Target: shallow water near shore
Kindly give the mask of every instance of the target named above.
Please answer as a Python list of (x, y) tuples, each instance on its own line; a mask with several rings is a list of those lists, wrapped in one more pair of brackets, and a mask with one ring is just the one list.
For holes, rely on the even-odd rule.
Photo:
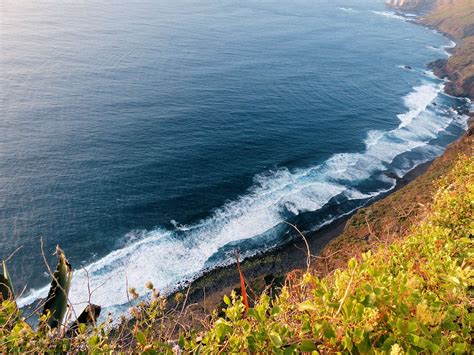
[(451, 42), (433, 31), (411, 23), (409, 19), (387, 11), (381, 3), (372, 1), (294, 2), (154, 2), (104, 4), (55, 2), (40, 3), (16, 2), (3, 5), (6, 15), (1, 34), (4, 52), (0, 60), (2, 70), (0, 164), (0, 242), (3, 258), (22, 244), (23, 248), (10, 262), (11, 274), (18, 287), (28, 286), (20, 305), (25, 305), (46, 294), (48, 279), (41, 259), (39, 237), (43, 236), (48, 254), (60, 243), (76, 270), (70, 296), (75, 304), (87, 301), (87, 281), (94, 290), (92, 301), (110, 309), (126, 302), (125, 282), (142, 292), (148, 280), (165, 292), (209, 269), (232, 260), (232, 251), (239, 248), (245, 257), (288, 241), (286, 219), (309, 232), (358, 207), (395, 185), (387, 172), (402, 176), (418, 164), (434, 158), (465, 129), (465, 118), (451, 108), (467, 104), (442, 94), (443, 83), (426, 70), (425, 64), (442, 56)]

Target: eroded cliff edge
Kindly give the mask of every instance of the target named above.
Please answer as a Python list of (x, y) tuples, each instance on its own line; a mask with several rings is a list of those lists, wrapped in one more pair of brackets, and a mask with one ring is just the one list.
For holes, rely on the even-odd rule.
[(434, 27), (455, 40), (457, 44), (451, 57), (447, 59), (442, 59), (432, 62), (430, 66), (438, 76), (447, 78), (451, 81), (446, 85), (446, 92), (451, 95), (474, 98), (474, 0), (453, 0), (453, 3), (449, 3), (439, 2), (432, 12), (421, 20), (422, 24)]
[(446, 86), (446, 92), (453, 96), (474, 97), (474, 0), (386, 0), (387, 6), (403, 11), (424, 11), (429, 13), (419, 22), (425, 25), (435, 28), (456, 41), (457, 45), (449, 59), (440, 59), (430, 64), (436, 75), (451, 80)]

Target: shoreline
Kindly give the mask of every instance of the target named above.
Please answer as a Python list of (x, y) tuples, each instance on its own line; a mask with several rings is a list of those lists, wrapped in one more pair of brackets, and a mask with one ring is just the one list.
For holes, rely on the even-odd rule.
[[(280, 246), (257, 254), (247, 258), (240, 263), (243, 274), (250, 288), (258, 293), (266, 288), (281, 285), (287, 273), (306, 268), (307, 254), (304, 241), (299, 237)], [(222, 297), (234, 290), (240, 293), (240, 283), (239, 274), (236, 263), (234, 262), (228, 265), (220, 266), (211, 270), (205, 270), (202, 275), (191, 281), (180, 286), (167, 297), (173, 303), (175, 294), (186, 293), (187, 303), (200, 305), (206, 314), (212, 312), (222, 303)], [(396, 179), (396, 185), (391, 190), (379, 195), (366, 204), (358, 208), (347, 215), (342, 216), (313, 232), (305, 234), (312, 256), (320, 254), (330, 243), (343, 235), (348, 221), (360, 210), (369, 207), (393, 194), (426, 173), (435, 160), (442, 159), (450, 147), (462, 141), (466, 134), (464, 133), (450, 144), (438, 158), (419, 164), (402, 177)], [(460, 42), (450, 34), (443, 31), (439, 28), (422, 22), (423, 18), (421, 16), (412, 23), (434, 30), (455, 43), (454, 47), (446, 50), (453, 55)], [(474, 112), (468, 112), (467, 132), (474, 122)], [(444, 59), (437, 59), (425, 65), (428, 69), (433, 63)], [(443, 94), (448, 94), (445, 87)], [(439, 79), (443, 78), (436, 74)]]
[[(243, 275), (251, 288), (258, 292), (271, 285), (281, 284), (282, 279), (287, 273), (297, 270), (306, 268), (307, 254), (305, 244), (302, 238), (297, 238), (273, 249), (259, 253), (240, 262)], [(224, 295), (234, 290), (240, 291), (240, 281), (237, 267), (235, 262), (229, 265), (220, 266), (214, 269), (207, 271), (187, 285), (180, 287), (169, 295), (168, 299), (172, 302), (177, 293), (187, 293), (188, 304), (197, 304), (202, 307), (208, 312), (216, 308), (221, 302)], [(349, 214), (338, 218), (327, 225), (305, 235), (312, 255), (317, 255), (331, 242), (343, 233), (347, 223), (360, 209), (366, 208), (398, 191), (426, 172), (435, 159), (417, 165), (402, 177), (397, 179), (396, 184), (392, 189), (378, 196)]]
[[(286, 273), (299, 269), (306, 268), (306, 252), (304, 240), (295, 234), (294, 238), (268, 250), (259, 252), (241, 261), (242, 271), (250, 286), (256, 290), (262, 289), (275, 281), (283, 278)], [(174, 296), (179, 293), (187, 294), (189, 303), (198, 303), (206, 308), (209, 306), (211, 311), (219, 304), (224, 294), (228, 294), (234, 289), (240, 289), (239, 275), (235, 261), (210, 269), (204, 270), (196, 277), (189, 280), (184, 280), (175, 287), (168, 295), (166, 291), (167, 298), (173, 303)], [(393, 194), (426, 172), (434, 161), (434, 159), (418, 165), (401, 177), (396, 179), (395, 186), (377, 196), (370, 199), (364, 204), (348, 214), (340, 216), (328, 224), (313, 231), (304, 233), (313, 255), (319, 255), (329, 243), (335, 240), (344, 233), (348, 221), (361, 210), (369, 207)], [(409, 21), (429, 29), (435, 29), (447, 38), (454, 40), (454, 38), (433, 26), (423, 24), (419, 19)], [(453, 142), (459, 141), (463, 136), (462, 135)], [(445, 154), (446, 150), (441, 155)]]

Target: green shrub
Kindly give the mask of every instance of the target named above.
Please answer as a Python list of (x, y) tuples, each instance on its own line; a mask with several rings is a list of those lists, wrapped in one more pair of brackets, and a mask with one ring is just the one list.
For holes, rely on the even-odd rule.
[(430, 211), (422, 223), (414, 227), (410, 236), (387, 247), (383, 247), (375, 254), (367, 253), (362, 255), (362, 260), (351, 259), (346, 270), (337, 270), (332, 276), (320, 279), (308, 273), (297, 284), (288, 284), (274, 301), (264, 294), (255, 307), (249, 310), (247, 319), (242, 318), (243, 305), (240, 299), (233, 296), (225, 312), (225, 317), (216, 320), (212, 329), (205, 334), (199, 344), (191, 337), (186, 344), (186, 350), (201, 353), (257, 351), (280, 353), (307, 352), (388, 353), (466, 353), (471, 343), (472, 315), (469, 310), (471, 300), (469, 290), (473, 277), (469, 262), (472, 258), (472, 237), (474, 229), (474, 162), (472, 158), (461, 158), (451, 173), (441, 180)]
[[(279, 295), (273, 298), (264, 293), (252, 308), (247, 310), (241, 298), (234, 293), (223, 298), (226, 305), (220, 318), (215, 311), (209, 328), (201, 332), (183, 331), (180, 337), (174, 331), (181, 312), (166, 313), (165, 300), (157, 294), (147, 303), (140, 302), (132, 311), (135, 317), (132, 322), (123, 322), (120, 328), (110, 333), (106, 323), (88, 330), (81, 326), (77, 335), (69, 336), (61, 329), (32, 329), (25, 321), (12, 300), (3, 301), (0, 308), (0, 352), (89, 352), (128, 351), (148, 353), (200, 353), (204, 354), (227, 353), (370, 353), (411, 354), (420, 353), (468, 353), (472, 339), (472, 295), (469, 291), (473, 284), (472, 259), (472, 237), (474, 233), (474, 158), (461, 157), (452, 171), (439, 181), (433, 203), (424, 219), (413, 227), (409, 236), (388, 246), (383, 246), (375, 253), (367, 252), (359, 259), (350, 259), (347, 268), (322, 279), (307, 272), (301, 279), (288, 278)], [(163, 320), (171, 320), (171, 333)]]

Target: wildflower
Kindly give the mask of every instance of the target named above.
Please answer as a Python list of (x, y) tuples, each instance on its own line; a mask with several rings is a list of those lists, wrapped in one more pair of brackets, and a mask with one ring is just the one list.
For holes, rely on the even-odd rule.
[(150, 290), (153, 290), (154, 287), (152, 282), (151, 281), (147, 281), (149, 282), (146, 282), (145, 287)]

